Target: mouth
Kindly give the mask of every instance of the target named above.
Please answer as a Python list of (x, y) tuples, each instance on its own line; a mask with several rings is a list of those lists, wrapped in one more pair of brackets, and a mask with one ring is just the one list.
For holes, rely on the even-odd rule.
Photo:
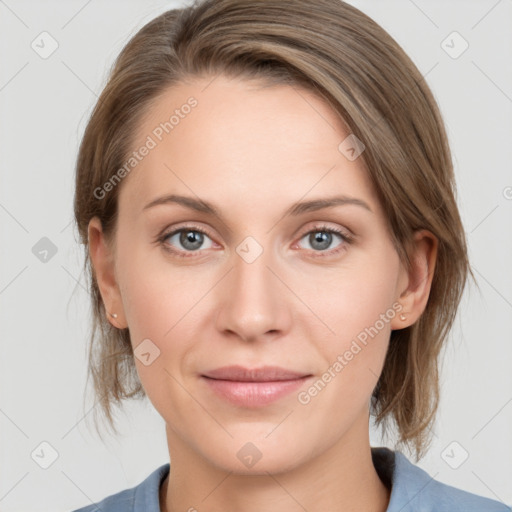
[(209, 371), (201, 375), (202, 379), (215, 394), (221, 398), (230, 402), (234, 405), (241, 407), (262, 407), (280, 399), (302, 386), (313, 375), (273, 366), (251, 369), (240, 366), (228, 366)]

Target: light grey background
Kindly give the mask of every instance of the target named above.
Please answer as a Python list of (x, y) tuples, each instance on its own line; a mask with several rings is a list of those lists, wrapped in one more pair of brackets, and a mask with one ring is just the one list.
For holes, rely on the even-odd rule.
[[(135, 485), (168, 459), (163, 421), (148, 402), (128, 403), (119, 421), (122, 433), (118, 438), (106, 437), (104, 444), (96, 435), (89, 420), (95, 402), (90, 391), (83, 409), (86, 373), (86, 344), (88, 340), (89, 302), (81, 270), (83, 257), (71, 224), (75, 157), (88, 115), (104, 83), (111, 63), (132, 34), (160, 13), (181, 3), (160, 1), (0, 1), (0, 37), (2, 52), (0, 71), (0, 230), (0, 312), (1, 318), (0, 397), (0, 511), (66, 511)], [(431, 452), (417, 464), (442, 482), (512, 504), (512, 275), (512, 0), (449, 1), (441, 0), (353, 1), (349, 2), (373, 17), (401, 44), (427, 78), (444, 114), (453, 153), (459, 191), (458, 198), (470, 248), (471, 262), (482, 293), (473, 286), (467, 289), (444, 359), (441, 403)], [(46, 30), (59, 44), (55, 52), (45, 60), (30, 46)], [(43, 236), (49, 238), (58, 251), (44, 264), (32, 251)], [(463, 44), (454, 31), (467, 41), (469, 48), (455, 59)], [(52, 448), (59, 457), (45, 470), (40, 465), (51, 461)], [(372, 445), (385, 443), (372, 431)]]

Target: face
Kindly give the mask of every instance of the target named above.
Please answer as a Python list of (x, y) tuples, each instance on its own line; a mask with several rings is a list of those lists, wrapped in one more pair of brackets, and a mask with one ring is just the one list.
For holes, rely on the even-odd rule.
[[(287, 86), (261, 87), (253, 82), (217, 77), (172, 87), (156, 100), (139, 128), (134, 149), (155, 144), (122, 181), (112, 280), (100, 275), (100, 288), (108, 310), (119, 314), (116, 325), (129, 328), (138, 374), (149, 398), (167, 424), (170, 452), (187, 451), (227, 471), (260, 473), (289, 469), (337, 446), (368, 442), (368, 403), (383, 366), (391, 330), (404, 327), (398, 311), (416, 308), (405, 291), (409, 283), (390, 238), (384, 215), (361, 158), (351, 159), (338, 146), (349, 135), (332, 109), (313, 93)], [(268, 383), (261, 375), (214, 375), (213, 371), (233, 364), (250, 370), (274, 365), (297, 375), (267, 374)], [(319, 209), (317, 201), (336, 197), (344, 199)], [(201, 201), (211, 205), (213, 211), (194, 209), (191, 205)], [(186, 197), (189, 204), (160, 199), (172, 195)], [(168, 133), (160, 126), (179, 110)], [(250, 461), (262, 457), (252, 468)], [(245, 377), (254, 382), (238, 382)]]

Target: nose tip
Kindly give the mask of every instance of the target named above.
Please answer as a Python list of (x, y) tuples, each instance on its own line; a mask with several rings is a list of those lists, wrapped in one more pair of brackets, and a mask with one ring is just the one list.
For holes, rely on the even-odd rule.
[(246, 245), (241, 245), (242, 249), (246, 248), (245, 256), (250, 255), (252, 261), (249, 263), (243, 256), (239, 256), (228, 276), (227, 275), (218, 299), (219, 311), (217, 316), (218, 328), (226, 332), (236, 333), (243, 341), (255, 340), (262, 336), (276, 335), (286, 329), (289, 319), (283, 294), (283, 285), (272, 270), (262, 250), (258, 257), (252, 259), (257, 248), (252, 241), (246, 239)]

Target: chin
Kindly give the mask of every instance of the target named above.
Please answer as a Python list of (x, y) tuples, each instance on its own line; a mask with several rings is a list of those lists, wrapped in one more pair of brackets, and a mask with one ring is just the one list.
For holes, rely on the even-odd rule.
[[(203, 456), (210, 460), (211, 464), (227, 472), (242, 475), (262, 475), (282, 473), (293, 469), (303, 462), (306, 457), (306, 452), (298, 453), (296, 440), (297, 436), (289, 435), (278, 437), (277, 434), (273, 440), (260, 436), (244, 435), (242, 440), (238, 435), (235, 439), (231, 439), (226, 443), (219, 443), (212, 454), (211, 445), (207, 448), (207, 453), (203, 451)], [(291, 440), (289, 444), (285, 443), (285, 438)]]
[(261, 458), (251, 466), (245, 466), (238, 458), (236, 454), (233, 458), (224, 456), (221, 460), (211, 460), (212, 464), (227, 472), (239, 475), (264, 476), (268, 476), (269, 473), (274, 474), (285, 473), (294, 469), (299, 464), (296, 453), (275, 453), (270, 456), (263, 454)]

